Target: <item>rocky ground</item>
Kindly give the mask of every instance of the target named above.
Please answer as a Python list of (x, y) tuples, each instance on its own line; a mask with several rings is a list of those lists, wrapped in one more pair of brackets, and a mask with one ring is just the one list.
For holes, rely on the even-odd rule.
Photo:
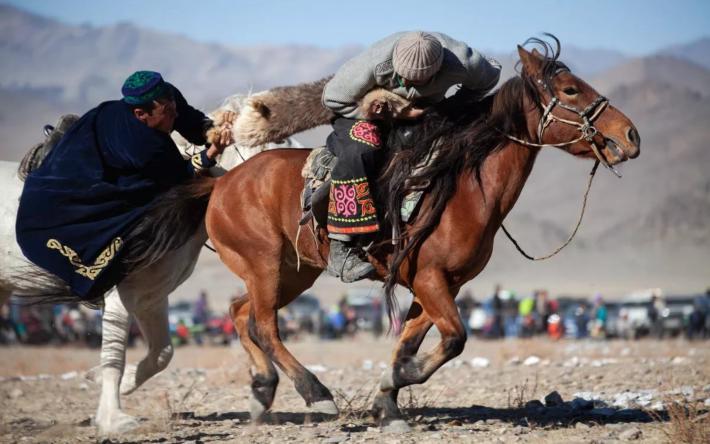
[[(124, 411), (143, 420), (137, 431), (103, 440), (117, 443), (160, 442), (244, 442), (257, 443), (308, 442), (332, 443), (369, 442), (399, 443), (518, 442), (679, 442), (685, 434), (696, 440), (710, 437), (710, 344), (679, 341), (601, 342), (553, 342), (543, 339), (487, 342), (471, 339), (462, 355), (434, 375), (426, 384), (400, 391), (400, 405), (404, 408), (411, 431), (383, 430), (367, 414), (379, 379), (392, 348), (392, 338), (375, 340), (366, 335), (342, 341), (321, 341), (311, 338), (290, 341), (286, 345), (332, 390), (342, 414), (337, 418), (326, 418), (311, 414), (283, 374), (269, 423), (256, 426), (249, 422), (248, 362), (238, 343), (231, 347), (179, 348), (169, 368), (133, 394), (123, 398)], [(98, 402), (99, 387), (89, 378), (99, 358), (98, 350), (50, 347), (0, 348), (0, 442), (65, 443), (102, 441), (90, 424)], [(678, 419), (671, 400), (680, 401), (692, 419), (686, 422)], [(140, 347), (129, 350), (129, 362), (136, 362), (146, 350)], [(431, 347), (435, 337), (423, 344)]]

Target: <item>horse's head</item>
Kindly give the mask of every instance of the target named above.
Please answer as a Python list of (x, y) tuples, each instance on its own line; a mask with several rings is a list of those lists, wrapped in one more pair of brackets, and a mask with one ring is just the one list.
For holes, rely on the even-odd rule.
[(539, 108), (540, 120), (536, 129), (538, 141), (544, 144), (555, 145), (578, 157), (596, 158), (609, 166), (637, 157), (640, 151), (640, 138), (638, 132), (630, 119), (613, 106), (590, 85), (570, 72), (566, 66), (556, 60), (559, 53), (559, 41), (551, 58), (547, 53), (553, 48), (536, 38), (528, 40), (543, 45), (546, 55), (542, 54), (535, 49), (530, 52), (518, 45), (518, 51), (522, 65), (521, 75)]

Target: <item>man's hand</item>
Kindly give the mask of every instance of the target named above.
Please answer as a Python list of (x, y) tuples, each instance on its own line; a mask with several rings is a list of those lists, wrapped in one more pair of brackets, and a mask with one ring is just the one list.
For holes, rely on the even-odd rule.
[(399, 113), (395, 115), (396, 118), (406, 120), (415, 120), (423, 116), (427, 112), (427, 108), (420, 108), (412, 106), (403, 108)]
[(213, 159), (224, 151), (225, 148), (233, 143), (232, 124), (236, 117), (236, 113), (232, 111), (224, 111), (215, 114), (214, 125), (207, 133), (207, 139), (211, 146), (207, 151), (207, 157)]

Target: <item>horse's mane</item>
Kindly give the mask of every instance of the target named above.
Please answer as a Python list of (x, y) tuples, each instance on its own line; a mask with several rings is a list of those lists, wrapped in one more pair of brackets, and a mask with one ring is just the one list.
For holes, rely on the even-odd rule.
[[(400, 277), (399, 269), (404, 259), (409, 258), (410, 264), (414, 264), (421, 244), (434, 231), (449, 200), (455, 192), (459, 175), (472, 172), (480, 185), (480, 169), (488, 156), (505, 145), (508, 140), (504, 134), (524, 138), (527, 131), (525, 97), (535, 106), (539, 108), (540, 98), (534, 80), (522, 69), (519, 75), (508, 80), (494, 93), (480, 100), (464, 89), (439, 104), (421, 122), (409, 127), (414, 134), (404, 140), (398, 137), (399, 130), (391, 131), (388, 142), (389, 160), (386, 167), (380, 175), (377, 188), (378, 200), (384, 204), (388, 224), (393, 227), (402, 227), (400, 210), (404, 198), (410, 190), (406, 185), (414, 167), (423, 163), (434, 149), (437, 155), (432, 164), (416, 174), (415, 183), (430, 183), (427, 193), (430, 197), (427, 207), (423, 208), (415, 225), (396, 238), (388, 275), (385, 279), (385, 292), (390, 320), (397, 311), (394, 289)], [(525, 43), (538, 45), (542, 50), (542, 65), (543, 81), (547, 84), (561, 70), (567, 70), (566, 66), (557, 60), (560, 52), (559, 41), (552, 35), (546, 34), (556, 42), (555, 48), (545, 41), (535, 38), (528, 39)], [(416, 271), (415, 267), (410, 267), (408, 279), (410, 283)]]

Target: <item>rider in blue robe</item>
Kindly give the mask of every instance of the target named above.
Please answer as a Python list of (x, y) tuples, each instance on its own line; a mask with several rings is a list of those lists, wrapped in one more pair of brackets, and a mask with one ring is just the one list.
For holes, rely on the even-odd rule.
[(120, 259), (125, 247), (125, 236), (146, 212), (159, 195), (175, 185), (186, 182), (202, 169), (214, 165), (213, 157), (223, 148), (210, 148), (185, 161), (168, 133), (174, 129), (195, 145), (206, 145), (205, 133), (214, 123), (203, 114), (189, 105), (177, 88), (164, 81), (159, 73), (139, 70), (127, 79), (122, 89), (124, 99), (104, 102), (88, 112), (68, 130), (37, 170), (30, 173), (25, 183), (17, 216), (16, 236), (24, 255), (35, 264), (61, 278), (80, 299), (94, 301), (102, 298), (104, 292), (119, 281), (125, 271)]

